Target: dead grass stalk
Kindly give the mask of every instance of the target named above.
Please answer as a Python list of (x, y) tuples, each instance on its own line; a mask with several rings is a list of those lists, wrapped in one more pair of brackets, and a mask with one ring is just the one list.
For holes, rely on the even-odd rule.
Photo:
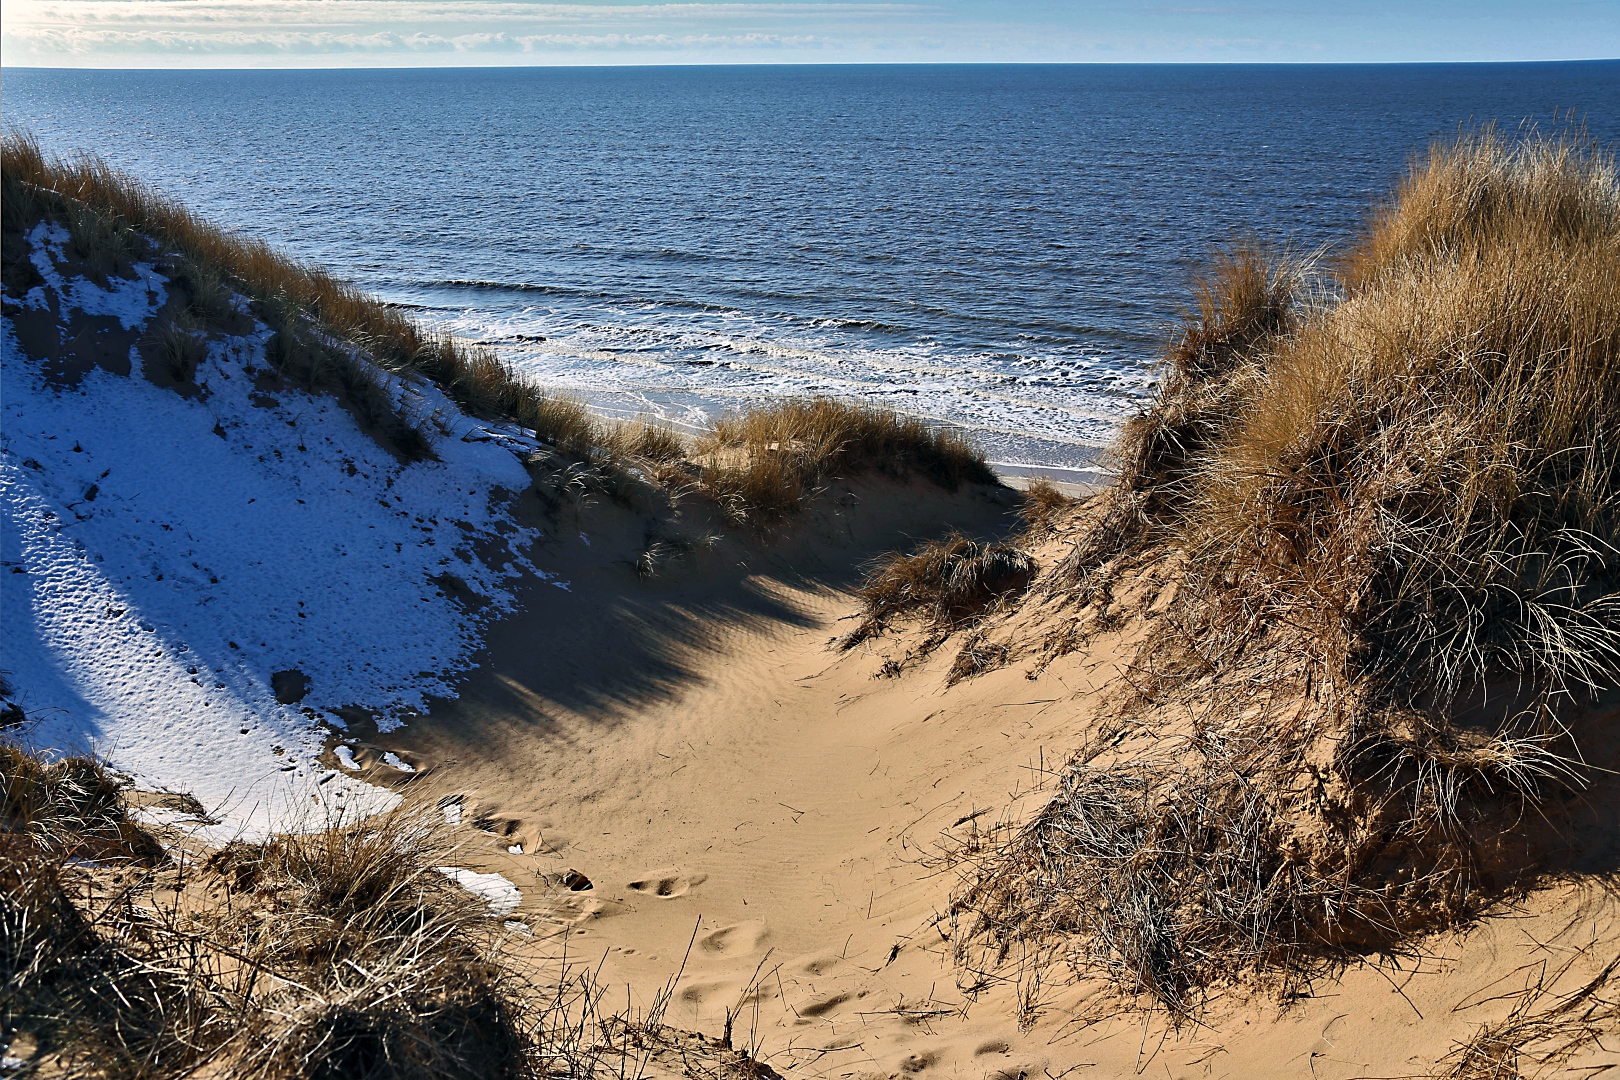
[(438, 808), (408, 809), (354, 821), (338, 815), (324, 828), (208, 850), (175, 835), (168, 851), (127, 816), (123, 782), (91, 758), (46, 759), (11, 742), (0, 742), (4, 827), (0, 842), (0, 1020), (10, 1051), (44, 1074), (112, 1080), (197, 1076), (267, 1080), (547, 1077), (572, 1080), (636, 1080), (672, 1059), (695, 1075), (759, 1078), (775, 1074), (746, 1055), (663, 1026), (675, 979), (639, 1014), (608, 1015), (602, 1007), (605, 990), (595, 970), (563, 957), (544, 973), (519, 961), (503, 946), (505, 930), (483, 901), (436, 868), (454, 861), (452, 841)]

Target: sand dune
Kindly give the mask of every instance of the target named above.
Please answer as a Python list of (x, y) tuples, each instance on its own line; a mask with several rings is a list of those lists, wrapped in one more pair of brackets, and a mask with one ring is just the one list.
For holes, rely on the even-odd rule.
[[(612, 506), (585, 510), (578, 521), (590, 541), (559, 542), (547, 557), (573, 584), (566, 596), (546, 594), (497, 626), (461, 694), (399, 732), (370, 740), (418, 765), (407, 790), (429, 800), (461, 796), (470, 810), (466, 866), (499, 872), (522, 888), (527, 955), (602, 965), (613, 998), (639, 1005), (680, 971), (670, 1023), (748, 1045), (784, 1074), (819, 1076), (1389, 1076), (1426, 1075), (1453, 1046), (1513, 1007), (1505, 993), (1583, 951), (1561, 985), (1574, 985), (1620, 948), (1620, 903), (1600, 886), (1576, 881), (1531, 895), (1470, 930), (1414, 941), (1402, 955), (1369, 959), (1321, 981), (1310, 997), (1283, 1005), (1261, 988), (1225, 990), (1202, 1023), (1173, 1029), (1147, 1000), (1126, 1000), (1105, 984), (1009, 969), (1008, 981), (967, 987), (951, 962), (948, 909), (956, 878), (949, 853), (1003, 817), (1029, 811), (1050, 771), (1080, 742), (1128, 655), (1123, 638), (1060, 659), (1031, 680), (1019, 664), (946, 689), (944, 653), (897, 678), (876, 677), (886, 656), (905, 652), (906, 636), (881, 637), (848, 654), (830, 647), (857, 608), (845, 587), (876, 546), (954, 526), (988, 531), (1007, 526), (1004, 507), (981, 494), (954, 499), (923, 488), (872, 485), (839, 489), (853, 514), (824, 509), (814, 524), (768, 555), (729, 543), (663, 580), (641, 584), (630, 571), (639, 524)], [(1036, 552), (1045, 561), (1061, 555), (1061, 539)]]
[[(1613, 975), (1620, 956), (1620, 759), (1612, 687), (1564, 701), (1585, 761), (1513, 754), (1469, 731), (1466, 707), (1428, 735), (1428, 753), (1508, 768), (1477, 768), (1459, 784), (1542, 766), (1519, 801), (1469, 792), (1496, 812), (1406, 833), (1447, 853), (1477, 843), (1453, 880), (1481, 893), (1429, 920), (1378, 928), (1380, 952), (1348, 952), (1371, 937), (1291, 942), (1339, 948), (1303, 981), (1273, 981), (1265, 949), (1176, 1017), (1151, 995), (1080, 962), (1074, 934), (1007, 933), (1008, 953), (967, 965), (959, 898), (981, 855), (1040, 810), (1060, 772), (1088, 742), (1126, 759), (1156, 742), (1221, 740), (1255, 702), (1187, 724), (1196, 699), (1165, 697), (1132, 714), (1118, 706), (1153, 654), (1137, 648), (1197, 575), (1159, 581), (1161, 567), (1211, 554), (1139, 545), (1081, 619), (1043, 587), (1108, 517), (1046, 491), (1047, 523), (1019, 537), (1028, 557), (953, 539), (951, 550), (1000, 551), (1033, 591), (987, 616), (996, 662), (960, 664), (962, 629), (863, 621), (862, 582), (874, 559), (950, 533), (991, 541), (1019, 528), (1020, 494), (990, 480), (982, 456), (924, 423), (821, 401), (750, 413), (704, 446), (650, 428), (605, 430), (489, 359), (464, 353), (325, 281), (327, 301), (355, 303), (463, 396), (289, 315), (216, 281), (211, 322), (194, 322), (207, 297), (147, 239), (123, 237), (122, 256), (94, 272), (71, 230), (46, 218), (8, 228), (1, 509), (5, 520), (5, 722), (59, 748), (87, 729), (145, 791), (128, 798), (136, 821), (162, 830), (182, 854), (299, 824), (306, 806), (349, 813), (348, 827), (316, 832), (345, 852), (380, 819), (353, 815), (402, 802), (458, 838), (460, 847), (417, 868), (541, 981), (571, 964), (600, 972), (600, 1017), (661, 1009), (664, 1024), (738, 1047), (783, 1074), (817, 1077), (1222, 1077), (1593, 1076), (1620, 1067)], [(1302, 751), (1269, 794), (1308, 825), (1340, 812), (1378, 824), (1378, 777), (1335, 773)], [(1127, 526), (1180, 505), (1181, 452), (1222, 418), (1204, 416), (1139, 444), (1171, 458), (1167, 485), (1114, 488)], [(1303, 683), (1257, 676), (1282, 720), (1250, 739), (1268, 746), (1322, 700)], [(1386, 898), (1403, 888), (1402, 850), (1374, 835), (1346, 875), (1374, 866)], [(1155, 774), (1157, 807), (1185, 804), (1184, 771)], [(1566, 623), (1595, 642), (1582, 662), (1599, 672), (1611, 642), (1579, 619)], [(1560, 1056), (1552, 1018), (1599, 1032)], [(573, 445), (539, 430), (547, 413), (577, 421)], [(1234, 641), (1286, 651), (1258, 618)], [(668, 1046), (652, 1071), (696, 1073)], [(1329, 784), (1355, 782), (1369, 799), (1329, 799)], [(1213, 849), (1181, 849), (1200, 880)], [(506, 421), (472, 419), (491, 400), (505, 401)], [(74, 848), (61, 848), (56, 869), (84, 870)], [(1189, 508), (1249, 505), (1219, 494)], [(267, 776), (283, 793), (249, 803)], [(1541, 752), (1558, 732), (1513, 743)], [(499, 970), (477, 950), (460, 960)]]

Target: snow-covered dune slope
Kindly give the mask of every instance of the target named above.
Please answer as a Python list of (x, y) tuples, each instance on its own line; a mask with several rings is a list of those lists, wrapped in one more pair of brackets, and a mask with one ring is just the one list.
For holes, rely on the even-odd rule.
[(529, 482), (518, 456), (536, 447), (519, 432), (470, 420), (433, 387), (378, 373), (400, 404), (433, 435), (434, 459), (405, 464), (367, 435), (337, 400), (283, 383), (265, 360), (270, 331), (236, 297), (243, 334), (209, 333), (206, 359), (184, 387), (145, 376), (139, 337), (158, 325), (172, 283), (149, 262), (100, 286), (78, 272), (61, 227), (42, 223), (28, 234), (31, 262), (43, 283), (6, 298), (0, 383), (0, 660), (11, 700), (26, 712), (28, 741), (67, 752), (92, 747), (148, 787), (192, 792), (231, 829), (256, 832), (318, 818), (332, 805), (384, 806), (394, 797), (316, 762), (344, 707), (369, 709), (385, 731), (432, 695), (451, 694), (455, 676), (469, 667), (483, 623), (513, 606), (513, 588), (522, 575), (545, 577), (524, 555), (539, 534), (514, 522), (507, 507)]

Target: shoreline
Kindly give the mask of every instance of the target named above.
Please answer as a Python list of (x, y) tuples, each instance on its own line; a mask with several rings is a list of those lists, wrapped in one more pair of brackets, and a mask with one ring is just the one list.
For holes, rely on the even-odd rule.
[(1009, 487), (1022, 491), (1035, 480), (1044, 479), (1050, 482), (1064, 495), (1075, 498), (1096, 494), (1113, 481), (1115, 473), (1102, 469), (1079, 469), (1063, 467), (1001, 463), (991, 461), (990, 466), (1000, 480)]

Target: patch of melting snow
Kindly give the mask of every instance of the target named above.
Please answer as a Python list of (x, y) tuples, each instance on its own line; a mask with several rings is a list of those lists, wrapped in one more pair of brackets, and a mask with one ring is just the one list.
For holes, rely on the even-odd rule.
[(463, 800), (459, 797), (450, 797), (440, 802), (440, 808), (448, 825), (455, 826), (461, 823), (463, 815)]
[(162, 278), (151, 263), (136, 263), (133, 268), (134, 278), (109, 278), (105, 287), (82, 277), (64, 279), (57, 265), (66, 260), (66, 246), (72, 238), (69, 230), (59, 224), (40, 222), (30, 233), (30, 261), (45, 283), (30, 290), (22, 299), (22, 306), (47, 310), (50, 305), (47, 290), (57, 294), (64, 310), (75, 309), (87, 315), (116, 317), (124, 329), (131, 330), (143, 324), (167, 300), (167, 291)]
[(507, 846), (507, 853), (521, 855), (523, 852), (523, 847), (521, 843)]
[(400, 771), (413, 774), (416, 770), (413, 766), (399, 758), (395, 752), (390, 751), (383, 754), (383, 759), (384, 763)]
[(521, 904), (522, 894), (512, 882), (499, 873), (489, 873), (481, 874), (468, 869), (445, 866), (438, 866), (437, 870), (456, 881), (461, 887), (483, 898), (489, 904), (491, 915), (497, 917), (508, 915)]
[(351, 746), (340, 744), (334, 748), (334, 756), (345, 769), (352, 771), (360, 771), (361, 767), (354, 757)]
[[(50, 386), (6, 316), (0, 323), (0, 557), (7, 571), (0, 597), (0, 649), (17, 702), (35, 721), (26, 737), (39, 747), (101, 753), (144, 788), (189, 790), (220, 823), (209, 834), (255, 836), (397, 805), (397, 795), (314, 765), (323, 748), (323, 726), (344, 729), (339, 707), (367, 707), (387, 732), (433, 697), (454, 695), (453, 678), (470, 667), (486, 621), (514, 609), (514, 588), (524, 575), (551, 581), (524, 556), (539, 534), (512, 521), (507, 505), (530, 482), (514, 451), (537, 446), (519, 428), (482, 441), (461, 441), (476, 426), (433, 386), (374, 371), (405, 409), (448, 433), (434, 441), (436, 460), (402, 464), (367, 435), (335, 399), (274, 382), (264, 351), (272, 332), (260, 322), (242, 336), (213, 335), (190, 398), (147, 381), (133, 347), (128, 378), (95, 367), (70, 391)], [(129, 331), (149, 324), (167, 297), (164, 279), (147, 263), (104, 287), (61, 272), (67, 231), (43, 224), (30, 234), (32, 260), (45, 282), (22, 298), (23, 308), (50, 308), (54, 293), (64, 321), (86, 315), (115, 317)], [(448, 572), (488, 602), (470, 611), (431, 583)], [(300, 700), (278, 702), (271, 676), (290, 670), (303, 678)], [(350, 750), (335, 750), (345, 770), (357, 769)], [(407, 773), (411, 767), (390, 753), (384, 760)]]

